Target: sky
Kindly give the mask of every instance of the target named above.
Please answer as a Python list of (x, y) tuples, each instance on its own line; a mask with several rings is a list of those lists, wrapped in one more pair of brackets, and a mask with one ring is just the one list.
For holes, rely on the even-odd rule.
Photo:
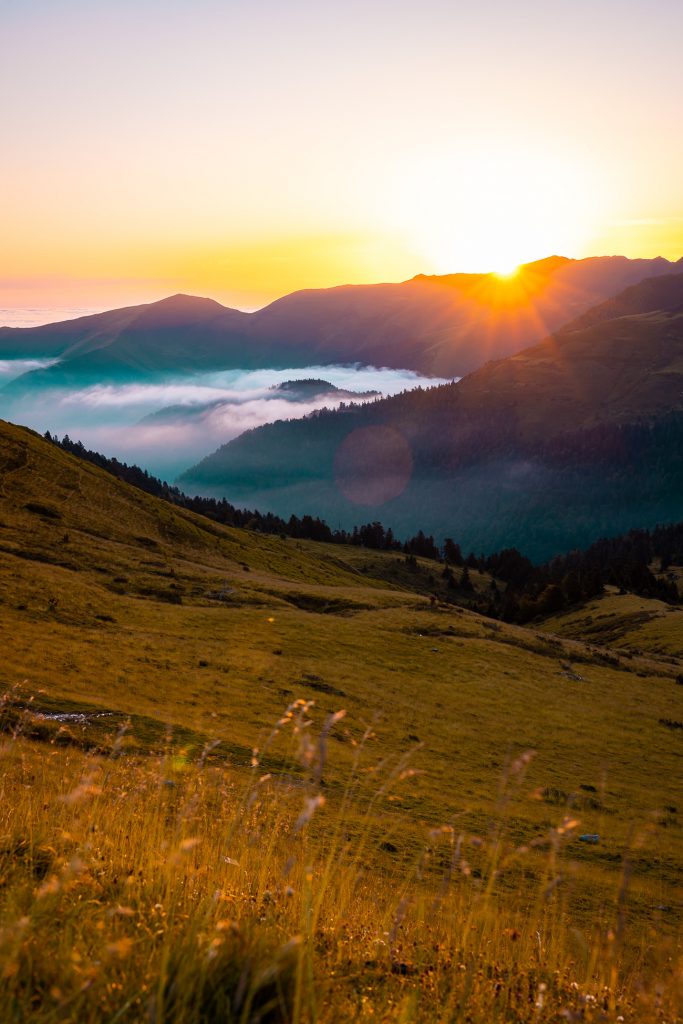
[(298, 288), (405, 279), (419, 273), (501, 270), (554, 253), (576, 257), (603, 254), (683, 256), (683, 60), (683, 5), (677, 0), (479, 0), (343, 0), (0, 0), (0, 307), (107, 307), (154, 300), (181, 290), (250, 310)]

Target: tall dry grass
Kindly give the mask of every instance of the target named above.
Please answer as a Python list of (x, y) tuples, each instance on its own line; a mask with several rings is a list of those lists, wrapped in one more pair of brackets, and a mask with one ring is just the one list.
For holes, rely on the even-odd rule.
[[(4, 1022), (153, 1022), (157, 1024), (273, 1024), (347, 1021), (512, 1022), (679, 1022), (683, 965), (675, 938), (628, 929), (628, 866), (616, 873), (613, 896), (591, 923), (579, 925), (567, 890), (576, 869), (567, 846), (579, 823), (561, 814), (556, 826), (526, 845), (516, 844), (509, 826), (511, 805), (521, 791), (529, 755), (520, 756), (505, 772), (489, 827), (479, 836), (459, 829), (457, 819), (424, 830), (422, 844), (411, 846), (402, 833), (402, 818), (391, 798), (411, 786), (410, 754), (379, 757), (372, 728), (356, 732), (337, 714), (317, 723), (311, 702), (297, 701), (289, 707), (246, 767), (216, 762), (213, 749), (179, 749), (170, 734), (165, 749), (144, 756), (129, 752), (125, 729), (113, 737), (107, 753), (83, 751), (77, 728), (56, 722), (41, 743), (25, 738), (31, 710), (6, 715), (0, 762), (0, 1018)], [(342, 730), (353, 754), (346, 777), (327, 776), (330, 738)]]

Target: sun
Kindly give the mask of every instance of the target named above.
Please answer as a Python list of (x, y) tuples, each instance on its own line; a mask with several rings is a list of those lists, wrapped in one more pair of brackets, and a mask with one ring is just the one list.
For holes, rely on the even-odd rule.
[(521, 264), (518, 263), (504, 267), (495, 268), (494, 272), (499, 279), (504, 280), (510, 280), (516, 277), (520, 271)]
[(462, 154), (449, 154), (409, 161), (397, 172), (385, 211), (419, 255), (425, 267), (440, 275), (456, 271), (494, 272), (503, 277), (513, 277), (519, 265), (551, 255), (577, 255), (589, 241), (597, 218), (596, 193), (586, 169), (578, 159), (554, 153), (531, 152), (520, 144), (500, 144), (475, 147)]

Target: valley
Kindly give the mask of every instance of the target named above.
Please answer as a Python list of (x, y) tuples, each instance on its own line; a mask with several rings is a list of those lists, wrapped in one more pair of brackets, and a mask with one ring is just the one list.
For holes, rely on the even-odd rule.
[[(323, 412), (296, 422), (279, 421), (244, 433), (180, 476), (177, 483), (187, 492), (229, 497), (234, 503), (255, 506), (284, 516), (311, 511), (348, 529), (376, 503), (372, 495), (383, 475), (387, 480), (388, 498), (380, 503), (383, 522), (401, 536), (420, 528), (439, 539), (457, 535), (466, 549), (487, 552), (513, 545), (537, 561), (576, 547), (585, 547), (600, 537), (677, 520), (683, 515), (680, 434), (683, 403), (683, 274), (644, 282), (587, 316), (590, 322), (569, 324), (538, 345), (485, 366), (456, 383), (394, 396), (366, 406)], [(409, 465), (400, 453), (409, 453)]]

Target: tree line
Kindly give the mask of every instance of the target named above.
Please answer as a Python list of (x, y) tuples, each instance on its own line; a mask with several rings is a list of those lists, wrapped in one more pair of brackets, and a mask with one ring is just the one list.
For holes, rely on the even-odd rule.
[[(47, 431), (43, 437), (62, 449), (101, 468), (113, 476), (156, 497), (225, 525), (272, 535), (402, 553), (408, 564), (416, 567), (418, 557), (442, 564), (441, 576), (445, 597), (495, 618), (520, 623), (547, 616), (600, 595), (606, 586), (671, 603), (682, 600), (670, 566), (683, 566), (683, 522), (657, 527), (651, 530), (637, 529), (616, 537), (600, 539), (584, 550), (575, 550), (537, 566), (514, 546), (489, 555), (464, 554), (459, 544), (449, 537), (440, 546), (431, 535), (421, 531), (403, 541), (378, 520), (348, 529), (333, 530), (323, 519), (310, 515), (283, 517), (270, 513), (237, 508), (225, 499), (188, 495), (140, 467), (101, 455), (66, 435), (61, 439)], [(471, 570), (490, 576), (489, 588), (475, 590), (470, 577)], [(609, 447), (615, 436), (607, 429), (604, 447)], [(677, 428), (671, 421), (665, 426)]]

